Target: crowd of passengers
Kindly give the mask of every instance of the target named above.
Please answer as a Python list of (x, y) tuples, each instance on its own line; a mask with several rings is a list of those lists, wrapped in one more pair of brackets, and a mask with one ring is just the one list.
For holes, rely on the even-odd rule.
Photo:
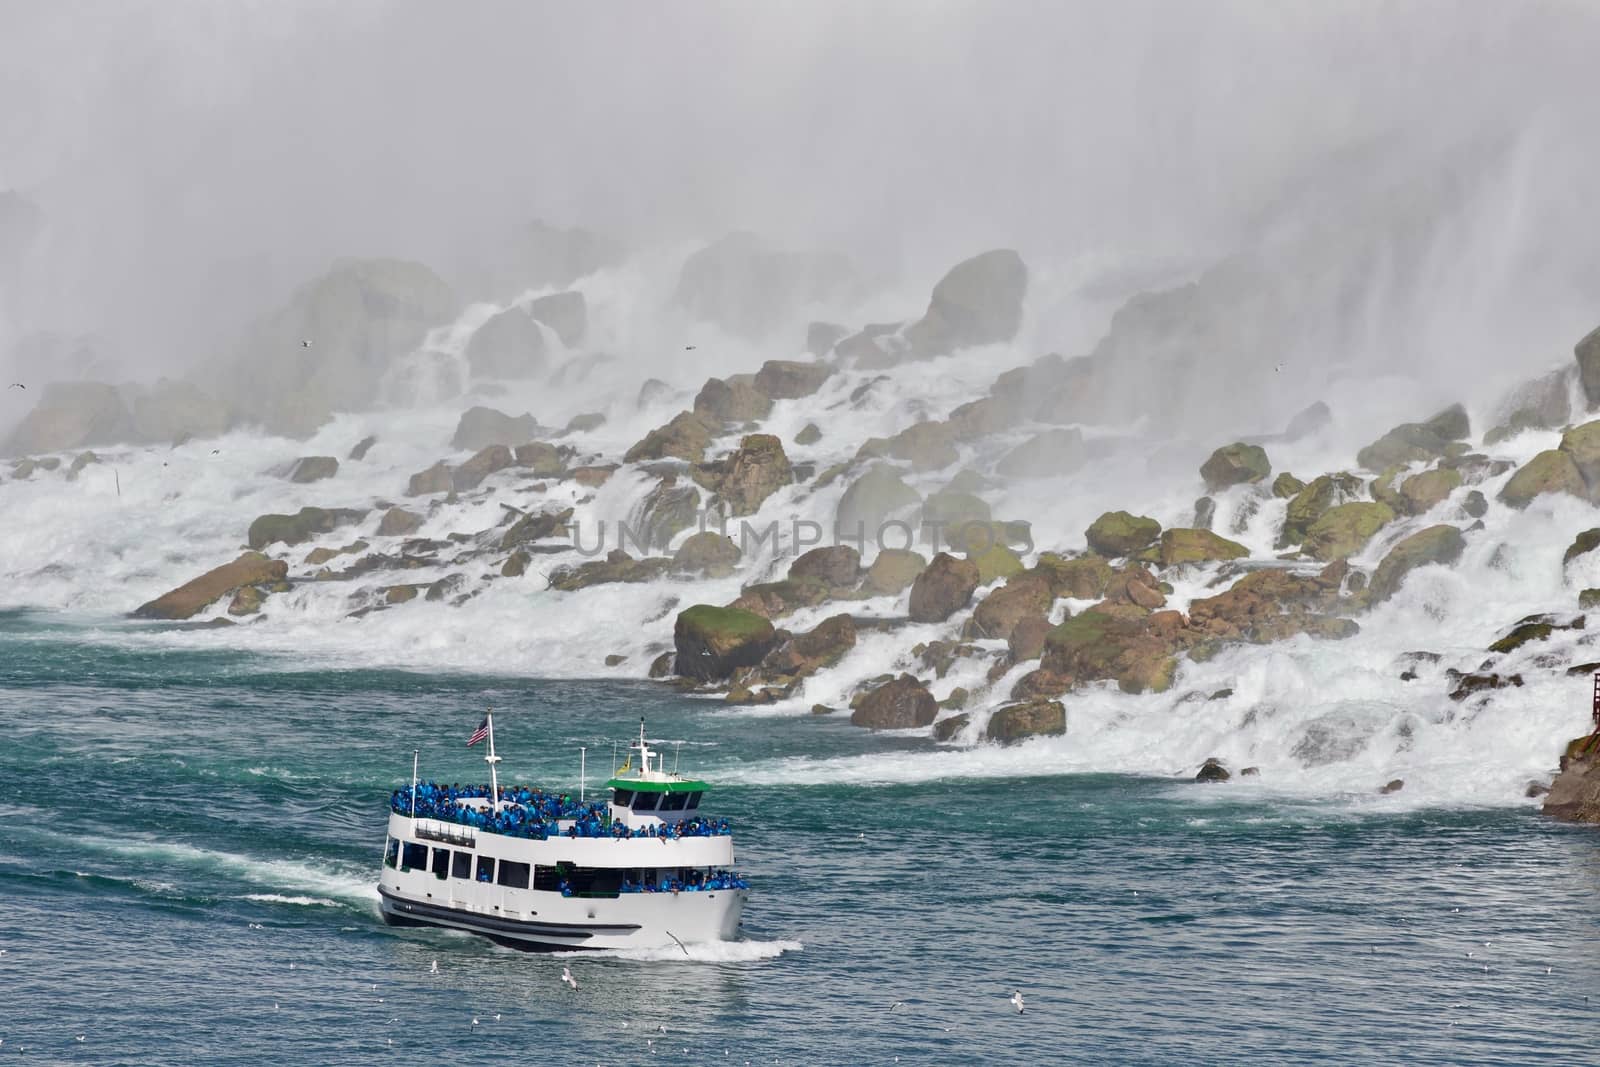
[(642, 892), (646, 893), (736, 889), (748, 889), (750, 884), (746, 880), (730, 871), (716, 870), (708, 874), (692, 871), (682, 880), (671, 877), (663, 878), (659, 884), (647, 882), (640, 883), (624, 877), (619, 892), (627, 893)]
[[(581, 804), (566, 794), (550, 794), (524, 787), (508, 787), (500, 789), (501, 806), (497, 812), (460, 802), (489, 799), (488, 786), (426, 783), (416, 785), (413, 807), (413, 790), (409, 785), (396, 790), (391, 794), (391, 810), (395, 813), (450, 822), (506, 836), (541, 840), (556, 836), (623, 839), (648, 837), (669, 840), (685, 837), (731, 835), (731, 827), (727, 819), (713, 820), (698, 816), (681, 821), (632, 829), (611, 819), (608, 803)], [(564, 832), (557, 823), (571, 820)]]

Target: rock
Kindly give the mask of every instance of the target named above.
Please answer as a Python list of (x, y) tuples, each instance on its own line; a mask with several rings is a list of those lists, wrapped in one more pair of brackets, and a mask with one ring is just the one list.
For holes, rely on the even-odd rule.
[(847, 327), (834, 323), (815, 321), (808, 324), (806, 335), (806, 350), (815, 357), (822, 358), (829, 354), (837, 343), (852, 332)]
[(351, 461), (362, 461), (378, 439), (375, 435), (368, 435), (356, 444), (349, 453), (347, 458)]
[(236, 617), (258, 613), (267, 595), (259, 587), (251, 585), (240, 588), (234, 595), (227, 609), (228, 614)]
[(465, 462), (452, 470), (452, 488), (459, 493), (476, 488), (491, 474), (510, 467), (513, 463), (513, 455), (510, 449), (502, 444), (485, 446)]
[(1488, 505), (1487, 500), (1479, 490), (1470, 490), (1463, 499), (1462, 508), (1469, 518), (1480, 519), (1487, 513)]
[(809, 423), (794, 437), (794, 443), (801, 446), (808, 446), (815, 443), (821, 439), (822, 435), (820, 430), (815, 423)]
[(766, 583), (758, 583), (745, 587), (731, 606), (760, 615), (769, 619), (778, 618), (800, 608), (814, 606), (829, 600), (832, 590), (823, 582), (817, 579), (805, 578)]
[(943, 743), (951, 741), (963, 731), (969, 724), (971, 720), (970, 713), (959, 713), (937, 721), (933, 724), (932, 733), (935, 741)]
[(1291, 443), (1312, 435), (1327, 427), (1332, 421), (1331, 411), (1325, 402), (1316, 401), (1292, 417), (1281, 436), (1284, 441)]
[(969, 550), (974, 546), (984, 551), (996, 542), (991, 523), (992, 517), (988, 504), (973, 494), (946, 489), (929, 495), (923, 502), (921, 517), (922, 538), (937, 547), (941, 542), (947, 542), (954, 549)]
[(510, 551), (548, 537), (566, 535), (569, 530), (568, 524), (574, 515), (574, 509), (566, 508), (542, 513), (528, 513), (519, 518), (502, 536), (498, 546), (500, 551)]
[(1098, 555), (1069, 559), (1054, 553), (1041, 553), (1036, 570), (1048, 580), (1055, 595), (1077, 599), (1096, 600), (1104, 596), (1113, 574), (1110, 564)]
[(754, 388), (774, 400), (803, 398), (816, 393), (833, 371), (828, 364), (781, 360), (768, 360), (755, 375)]
[(913, 583), (910, 596), (909, 615), (913, 622), (941, 622), (966, 606), (979, 583), (979, 573), (976, 564), (941, 552), (935, 556), (929, 565)]
[(657, 679), (668, 677), (673, 673), (674, 652), (663, 652), (653, 660), (648, 670), (648, 678)]
[[(1600, 735), (1589, 735), (1570, 742), (1560, 761), (1560, 771), (1551, 785), (1542, 806), (1543, 813), (1562, 822), (1600, 824)], [(1594, 362), (1600, 365), (1600, 340), (1596, 340)], [(1586, 390), (1590, 379), (1586, 377)]]
[(1470, 420), (1466, 411), (1462, 405), (1457, 403), (1443, 410), (1421, 424), (1423, 428), (1446, 441), (1459, 441), (1468, 439), (1471, 434)]
[(68, 480), (76, 480), (87, 466), (100, 463), (99, 457), (92, 451), (83, 451), (76, 456), (68, 468), (67, 475)]
[(1201, 467), (1200, 472), (1208, 491), (1214, 493), (1237, 484), (1256, 483), (1263, 481), (1271, 474), (1271, 465), (1266, 453), (1260, 446), (1239, 442), (1215, 450)]
[(583, 293), (576, 291), (564, 291), (536, 298), (525, 307), (530, 317), (548, 327), (557, 334), (564, 346), (571, 347), (581, 343), (587, 329), (587, 308)]
[(95, 382), (56, 382), (45, 385), (39, 402), (15, 427), (0, 453), (11, 455), (63, 451), (93, 445), (107, 445), (130, 440), (134, 437), (133, 419), (122, 396), (113, 385)]
[(268, 514), (258, 517), (251, 525), (247, 534), (247, 542), (252, 549), (259, 549), (277, 541), (291, 546), (313, 540), (318, 534), (327, 533), (342, 526), (361, 521), (367, 513), (364, 509), (326, 509), (314, 507), (304, 507), (294, 515)]
[(1357, 461), (1365, 469), (1379, 471), (1395, 466), (1404, 466), (1411, 463), (1431, 461), (1445, 455), (1449, 440), (1430, 428), (1428, 423), (1410, 423), (1397, 426), (1382, 437), (1358, 452)]
[(143, 604), (133, 612), (134, 617), (167, 620), (181, 620), (190, 618), (225, 596), (246, 586), (281, 581), (287, 576), (287, 563), (253, 551), (241, 554), (236, 560), (213, 569), (154, 600)]
[(919, 682), (907, 673), (872, 690), (853, 711), (850, 720), (852, 724), (875, 730), (916, 728), (930, 726), (937, 716), (938, 706), (932, 694)]
[(1388, 782), (1378, 790), (1380, 795), (1390, 795), (1398, 792), (1402, 790), (1405, 784), (1403, 779), (1393, 779)]
[(1008, 578), (1024, 570), (1024, 566), (1019, 556), (1011, 549), (1003, 545), (996, 544), (980, 552), (969, 551), (968, 558), (977, 565), (979, 572), (979, 584), (986, 586), (1001, 578)]
[(604, 465), (592, 465), (575, 467), (569, 473), (576, 483), (587, 488), (597, 488), (607, 482), (611, 475), (619, 468), (615, 463)]
[(717, 497), (725, 506), (729, 515), (736, 517), (755, 514), (768, 497), (794, 480), (793, 471), (778, 437), (768, 434), (752, 434), (742, 438), (739, 447), (726, 462), (726, 466), (717, 483)]
[(591, 432), (600, 428), (606, 424), (607, 420), (606, 415), (600, 412), (590, 412), (577, 414), (571, 418), (563, 430), (563, 435), (568, 435)]
[(513, 578), (523, 576), (531, 560), (529, 553), (520, 549), (511, 553), (504, 562), (500, 571), (501, 577)]
[(1574, 560), (1600, 547), (1600, 528), (1593, 528), (1588, 530), (1580, 532), (1565, 552), (1563, 558), (1563, 567), (1569, 564)]
[(1370, 602), (1374, 604), (1386, 601), (1399, 589), (1405, 578), (1415, 568), (1429, 564), (1453, 565), (1460, 559), (1465, 547), (1465, 541), (1459, 529), (1452, 525), (1442, 524), (1429, 527), (1405, 538), (1389, 551), (1374, 573), (1370, 585)]
[(727, 679), (737, 667), (758, 665), (777, 643), (776, 632), (769, 621), (758, 615), (737, 609), (700, 604), (693, 606), (678, 614), (674, 635), (676, 654), (674, 670), (679, 675), (707, 682)]
[(682, 412), (665, 425), (649, 432), (646, 437), (630, 448), (623, 458), (629, 463), (673, 457), (695, 463), (701, 462), (715, 432), (721, 429), (716, 423), (694, 412)]
[(1246, 558), (1250, 555), (1249, 550), (1243, 545), (1220, 536), (1208, 530), (1174, 528), (1162, 531), (1156, 553), (1160, 563), (1164, 567), (1190, 563)]
[(337, 473), (339, 464), (336, 458), (329, 456), (311, 456), (298, 458), (288, 472), (288, 480), (294, 483), (301, 484), (309, 483), (333, 477)]
[(1581, 425), (1564, 433), (1559, 446), (1560, 450), (1571, 456), (1585, 485), (1589, 488), (1591, 498), (1599, 495), (1600, 485), (1600, 419)]
[(453, 449), (477, 451), (496, 444), (512, 447), (532, 439), (540, 430), (537, 420), (529, 413), (516, 417), (485, 406), (475, 406), (462, 414), (450, 443)]
[(707, 530), (690, 535), (679, 547), (673, 557), (673, 569), (680, 572), (695, 574), (711, 578), (723, 578), (733, 573), (741, 557), (740, 551), (733, 541), (725, 535)]
[(1009, 478), (1039, 478), (1067, 475), (1081, 469), (1088, 459), (1080, 429), (1072, 427), (1052, 429), (1035, 435), (1006, 454), (996, 465), (996, 473)]
[(1588, 588), (1580, 592), (1578, 600), (1579, 609), (1586, 610), (1600, 608), (1600, 589)]
[(1449, 695), (1451, 700), (1460, 702), (1475, 694), (1507, 687), (1520, 687), (1524, 684), (1521, 674), (1505, 676), (1490, 672), (1465, 673), (1451, 669), (1445, 672), (1453, 687)]
[(927, 566), (927, 558), (917, 552), (904, 549), (881, 549), (868, 569), (862, 584), (862, 590), (870, 595), (896, 595), (910, 587)]
[(1589, 408), (1600, 406), (1600, 328), (1597, 328), (1578, 342), (1574, 351), (1578, 366), (1580, 380)]
[[(1115, 679), (1124, 692), (1164, 691), (1171, 686), (1176, 670), (1175, 648), (1172, 641), (1153, 629), (1156, 617), (1129, 617), (1095, 609), (1070, 618), (1053, 629), (1047, 637), (1041, 668), (1054, 674), (1084, 680)], [(1161, 613), (1180, 619), (1176, 612)]]
[(1420, 515), (1447, 499), (1453, 491), (1462, 484), (1462, 477), (1457, 471), (1446, 468), (1435, 468), (1408, 477), (1400, 484), (1399, 493), (1408, 514)]
[(642, 409), (669, 400), (674, 396), (674, 389), (667, 383), (657, 378), (648, 378), (642, 384), (636, 397), (635, 408)]
[(669, 571), (672, 561), (665, 557), (632, 558), (624, 550), (616, 549), (608, 553), (605, 559), (592, 561), (576, 566), (569, 566), (558, 569), (550, 576), (549, 587), (557, 591), (572, 592), (598, 585), (619, 583), (636, 584), (659, 580)]
[(942, 355), (964, 347), (1008, 341), (1014, 337), (1020, 325), (1028, 278), (1027, 268), (1014, 250), (991, 250), (955, 265), (935, 286), (925, 316), (903, 332), (913, 358), (926, 358)]
[(871, 467), (846, 489), (837, 506), (835, 519), (837, 536), (842, 539), (875, 541), (881, 544), (883, 540), (880, 534), (887, 519), (895, 513), (921, 502), (921, 496), (912, 489), (889, 467), (879, 464)]
[(628, 659), (627, 655), (613, 653), (605, 656), (603, 661), (605, 666), (610, 667), (614, 667), (624, 663)]
[(772, 400), (753, 385), (741, 381), (709, 378), (696, 397), (693, 404), (694, 413), (704, 419), (722, 423), (742, 423), (764, 419), (770, 413)]
[(1124, 557), (1136, 553), (1152, 544), (1162, 532), (1160, 523), (1149, 517), (1133, 515), (1127, 511), (1105, 512), (1084, 532), (1090, 549), (1106, 557)]
[(1218, 759), (1214, 757), (1206, 759), (1193, 779), (1197, 782), (1225, 782), (1231, 779), (1232, 775)]
[(528, 442), (517, 446), (512, 453), (513, 464), (519, 468), (530, 470), (536, 477), (560, 477), (565, 471), (565, 460), (560, 450), (553, 445), (546, 442)]
[(854, 587), (860, 574), (860, 554), (854, 547), (839, 545), (811, 549), (794, 560), (789, 569), (788, 576), (791, 580), (814, 579), (822, 582), (830, 588), (845, 589)]
[(449, 464), (442, 460), (429, 468), (412, 476), (409, 480), (406, 495), (411, 496), (426, 495), (452, 491), (454, 486), (453, 471)]
[(473, 378), (525, 379), (539, 376), (547, 369), (548, 357), (544, 334), (538, 323), (525, 307), (512, 306), (488, 319), (472, 333), (465, 350), (465, 356)]
[(1538, 453), (1515, 473), (1498, 494), (1498, 500), (1516, 509), (1526, 508), (1535, 498), (1548, 493), (1566, 493), (1581, 499), (1587, 499), (1588, 490), (1575, 461), (1567, 451), (1552, 449)]
[(1362, 482), (1356, 476), (1341, 472), (1315, 478), (1291, 500), (1286, 510), (1285, 524), (1279, 543), (1282, 547), (1302, 542), (1311, 526), (1330, 508), (1353, 500), (1361, 494)]
[(351, 544), (337, 549), (325, 547), (315, 548), (308, 553), (304, 560), (305, 564), (312, 566), (319, 566), (341, 555), (364, 552), (369, 546), (365, 540), (357, 540)]
[(1281, 472), (1272, 484), (1272, 493), (1275, 498), (1282, 499), (1291, 499), (1305, 488), (1305, 483), (1288, 472)]
[(460, 573), (451, 573), (426, 586), (425, 600), (435, 602), (441, 602), (459, 593), (466, 585), (466, 576)]
[(994, 712), (985, 730), (985, 739), (1003, 744), (1012, 744), (1037, 736), (1060, 736), (1066, 733), (1066, 719), (1064, 705), (1057, 700), (1037, 700), (1028, 703), (1005, 706)]
[(1042, 618), (1049, 611), (1054, 595), (1047, 580), (1037, 574), (1020, 574), (984, 598), (976, 607), (973, 618), (979, 636), (986, 639), (1009, 640), (1015, 628), (1025, 619)]
[(889, 439), (887, 446), (888, 455), (911, 463), (914, 470), (922, 471), (940, 470), (956, 462), (959, 457), (950, 428), (942, 422), (921, 422), (907, 428)]
[(1567, 424), (1571, 417), (1571, 384), (1578, 368), (1566, 368), (1522, 384), (1500, 405), (1500, 422), (1483, 436), (1484, 446), (1492, 446), (1527, 430), (1555, 428)]
[(1531, 616), (1521, 621), (1507, 634), (1490, 645), (1488, 651), (1495, 653), (1504, 654), (1512, 652), (1531, 642), (1547, 640), (1555, 630), (1583, 629), (1585, 620), (1578, 620), (1576, 624), (1559, 624), (1547, 616)]
[(381, 519), (376, 532), (378, 536), (406, 536), (416, 532), (423, 525), (424, 517), (399, 507), (393, 507), (388, 510)]
[(1374, 502), (1351, 502), (1332, 507), (1313, 523), (1305, 537), (1302, 550), (1316, 559), (1326, 561), (1344, 559), (1359, 552), (1379, 529), (1394, 519), (1394, 512), (1386, 505)]
[(1193, 524), (1193, 528), (1210, 530), (1214, 521), (1216, 504), (1214, 499), (1209, 496), (1203, 496), (1195, 500)]
[(1044, 614), (1020, 619), (1013, 627), (1007, 640), (1010, 659), (1012, 663), (1019, 663), (1038, 658), (1044, 650), (1046, 638), (1052, 627)]
[(857, 634), (853, 619), (849, 614), (837, 614), (826, 619), (812, 630), (794, 637), (765, 658), (762, 665), (764, 669), (788, 677), (806, 677), (834, 664), (844, 657), (856, 644)]

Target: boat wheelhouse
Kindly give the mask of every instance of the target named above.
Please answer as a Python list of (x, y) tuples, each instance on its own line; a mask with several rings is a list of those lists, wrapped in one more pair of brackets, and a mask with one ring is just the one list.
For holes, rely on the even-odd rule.
[(610, 800), (588, 803), (581, 785), (578, 798), (521, 785), (499, 785), (491, 715), (485, 718), (490, 778), (488, 786), (418, 782), (392, 793), (387, 837), (378, 888), (384, 920), (394, 925), (434, 925), (474, 932), (519, 949), (657, 948), (734, 938), (749, 889), (735, 872), (732, 833), (727, 820), (708, 817), (703, 808), (708, 783), (663, 770), (662, 757), (646, 740), (643, 721), (623, 767), (606, 784)]

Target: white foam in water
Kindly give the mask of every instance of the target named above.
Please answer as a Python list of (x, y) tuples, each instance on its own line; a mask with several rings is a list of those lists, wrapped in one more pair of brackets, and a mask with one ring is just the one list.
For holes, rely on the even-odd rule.
[(244, 894), (243, 899), (265, 903), (274, 903), (301, 906), (336, 907), (344, 906), (341, 902), (327, 898), (304, 896), (295, 896), (270, 893), (262, 894), (258, 893)]
[(607, 949), (555, 954), (561, 956), (580, 956), (586, 958), (609, 957), (634, 961), (651, 962), (741, 963), (773, 959), (787, 952), (803, 951), (803, 944), (795, 940), (756, 941), (750, 940), (711, 942), (687, 942), (681, 947), (674, 945), (663, 948), (641, 949)]
[(95, 840), (83, 842), (90, 848), (138, 859), (150, 859), (219, 869), (233, 877), (269, 888), (289, 892), (251, 895), (246, 899), (306, 905), (339, 906), (348, 904), (371, 905), (379, 899), (373, 878), (322, 870), (288, 860), (260, 860), (225, 852), (203, 849), (179, 843), (130, 840)]

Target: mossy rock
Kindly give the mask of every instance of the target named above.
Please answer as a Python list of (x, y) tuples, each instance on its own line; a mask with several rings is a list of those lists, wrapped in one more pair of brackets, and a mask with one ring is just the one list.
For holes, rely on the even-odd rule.
[[(874, 465), (853, 482), (844, 492), (837, 506), (835, 519), (840, 538), (855, 538), (858, 534), (869, 540), (880, 540), (879, 533), (888, 517), (919, 502), (922, 498), (896, 474), (892, 468), (882, 465)], [(819, 488), (829, 476), (827, 472), (818, 481)]]
[(1448, 498), (1462, 484), (1463, 478), (1457, 470), (1446, 468), (1437, 468), (1421, 472), (1405, 479), (1399, 486), (1399, 495), (1407, 512), (1414, 515), (1422, 514)]
[(1331, 508), (1320, 517), (1307, 532), (1302, 550), (1314, 558), (1325, 561), (1344, 559), (1359, 552), (1377, 532), (1395, 518), (1394, 511), (1385, 504), (1374, 502), (1351, 502)]
[(794, 439), (794, 444), (802, 446), (808, 446), (819, 441), (822, 436), (820, 429), (815, 423), (809, 423), (797, 433)]
[(705, 681), (725, 679), (739, 666), (756, 666), (776, 642), (776, 633), (770, 621), (757, 614), (736, 608), (701, 604), (693, 606), (678, 614), (674, 634), (676, 651), (675, 668), (677, 674)]
[(1113, 574), (1113, 569), (1104, 558), (1097, 556), (1068, 558), (1055, 553), (1041, 553), (1035, 570), (1048, 580), (1055, 595), (1081, 599), (1096, 600), (1104, 596)]
[(1271, 474), (1271, 465), (1265, 450), (1258, 446), (1239, 441), (1215, 450), (1200, 468), (1200, 473), (1205, 482), (1208, 492), (1216, 492), (1237, 484), (1258, 483), (1265, 480)]
[(1274, 480), (1272, 484), (1272, 492), (1274, 497), (1280, 499), (1291, 499), (1305, 488), (1305, 483), (1288, 472), (1282, 472)]
[(923, 539), (936, 544), (964, 547), (968, 542), (966, 534), (969, 527), (976, 526), (988, 528), (992, 521), (992, 514), (988, 504), (974, 494), (946, 489), (929, 495), (923, 503), (922, 511)]
[(1291, 499), (1286, 511), (1285, 523), (1280, 545), (1285, 546), (1302, 542), (1308, 530), (1327, 510), (1356, 496), (1361, 492), (1361, 480), (1352, 474), (1340, 472), (1315, 478)]
[(1374, 573), (1369, 586), (1369, 602), (1376, 604), (1389, 599), (1400, 587), (1407, 575), (1417, 567), (1434, 563), (1452, 565), (1460, 559), (1465, 547), (1465, 540), (1460, 530), (1452, 525), (1442, 524), (1427, 528), (1409, 536), (1394, 546), (1385, 557)]
[(979, 573), (979, 585), (987, 585), (998, 579), (1007, 578), (1024, 570), (1024, 566), (1019, 556), (1009, 548), (1002, 545), (995, 545), (976, 555), (969, 555), (969, 559), (977, 565)]
[(1571, 454), (1559, 449), (1551, 449), (1539, 453), (1517, 471), (1500, 491), (1498, 499), (1509, 506), (1520, 509), (1525, 508), (1539, 496), (1552, 493), (1565, 493), (1583, 499), (1587, 498), (1587, 487)]
[(1396, 427), (1379, 439), (1358, 452), (1357, 461), (1364, 469), (1376, 471), (1417, 462), (1426, 462), (1443, 456), (1449, 441), (1424, 423), (1408, 423)]
[(1037, 700), (1024, 704), (1012, 705), (998, 709), (993, 715), (985, 729), (985, 738), (1003, 744), (1012, 744), (1037, 736), (1060, 736), (1066, 733), (1066, 717), (1064, 705), (1058, 700)]
[(1510, 653), (1533, 641), (1547, 640), (1556, 627), (1548, 622), (1532, 621), (1520, 624), (1509, 633), (1489, 646), (1488, 651), (1495, 653)]
[(914, 551), (903, 549), (882, 549), (868, 568), (862, 584), (862, 590), (870, 595), (896, 595), (910, 587), (928, 564), (926, 557)]
[(1591, 552), (1600, 547), (1600, 528), (1593, 528), (1579, 533), (1565, 552), (1563, 558), (1563, 566), (1570, 564), (1573, 560)]
[(364, 510), (352, 509), (305, 507), (293, 515), (269, 514), (258, 517), (250, 526), (247, 535), (247, 542), (253, 550), (278, 542), (291, 546), (313, 540), (320, 534), (330, 532), (339, 527), (361, 521), (368, 512)]
[(1161, 524), (1153, 518), (1134, 515), (1126, 511), (1105, 512), (1089, 526), (1085, 533), (1089, 548), (1103, 556), (1112, 557), (1127, 557), (1151, 545), (1161, 533)]
[(1600, 486), (1600, 420), (1585, 423), (1564, 433), (1558, 449), (1571, 456), (1584, 482), (1592, 491)]
[(1580, 609), (1589, 610), (1600, 608), (1600, 588), (1587, 588), (1580, 592), (1578, 602)]
[(1243, 545), (1206, 530), (1198, 529), (1174, 528), (1162, 532), (1157, 550), (1159, 562), (1164, 566), (1171, 566), (1180, 564), (1244, 558), (1250, 555), (1249, 550)]

